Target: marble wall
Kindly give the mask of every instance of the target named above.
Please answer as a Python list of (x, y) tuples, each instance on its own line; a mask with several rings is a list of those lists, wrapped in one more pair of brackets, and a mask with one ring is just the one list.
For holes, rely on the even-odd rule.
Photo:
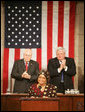
[(77, 73), (75, 77), (75, 88), (77, 88), (81, 91), (79, 92), (84, 92), (84, 2), (82, 2), (78, 1), (77, 3), (76, 1), (76, 11), (75, 26), (75, 59), (77, 67)]

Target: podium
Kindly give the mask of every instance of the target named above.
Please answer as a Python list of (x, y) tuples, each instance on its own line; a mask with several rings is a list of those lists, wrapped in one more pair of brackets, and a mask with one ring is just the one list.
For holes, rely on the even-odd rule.
[(58, 111), (59, 109), (59, 98), (32, 98), (22, 97), (18, 99), (16, 98), (9, 99), (9, 101), (7, 103), (7, 111)]

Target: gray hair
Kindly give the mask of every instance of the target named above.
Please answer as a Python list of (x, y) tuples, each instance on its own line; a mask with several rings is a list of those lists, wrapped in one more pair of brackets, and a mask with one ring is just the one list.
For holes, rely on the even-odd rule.
[(62, 50), (65, 52), (67, 52), (64, 50), (66, 49), (62, 47), (58, 47), (56, 50), (56, 52)]
[(23, 53), (24, 54), (27, 52), (31, 51), (32, 53), (32, 49), (28, 48), (30, 49), (25, 49)]

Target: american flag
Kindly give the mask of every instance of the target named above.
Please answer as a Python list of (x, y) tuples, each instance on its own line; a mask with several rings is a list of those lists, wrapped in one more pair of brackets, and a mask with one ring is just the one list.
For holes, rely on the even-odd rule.
[(48, 61), (51, 57), (52, 58), (56, 57), (56, 48), (59, 46), (63, 46), (66, 50), (66, 56), (68, 56), (74, 58), (74, 41), (75, 21), (75, 1), (42, 1), (34, 2), (36, 1), (31, 2), (27, 1), (22, 2), (16, 1), (18, 2), (9, 1), (11, 2), (6, 2), (5, 9), (5, 41), (3, 67), (3, 91), (4, 93), (8, 91), (6, 90), (11, 90), (11, 76), (10, 76), (15, 59), (16, 60), (23, 58), (23, 52), (25, 48), (32, 48), (32, 59), (38, 62), (39, 64), (39, 68), (42, 69), (47, 69)]
[(5, 42), (5, 47), (10, 48), (40, 48), (41, 46), (41, 2), (35, 2), (35, 4), (33, 4), (33, 1), (29, 3), (27, 0), (27, 2), (21, 1), (20, 0), (17, 4), (17, 0), (16, 2), (10, 1), (12, 2), (6, 2), (5, 7), (5, 13), (6, 11), (5, 15), (6, 25)]

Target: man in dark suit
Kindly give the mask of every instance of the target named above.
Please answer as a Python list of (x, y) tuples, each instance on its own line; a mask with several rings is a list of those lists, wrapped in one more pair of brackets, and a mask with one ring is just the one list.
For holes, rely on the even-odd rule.
[(48, 70), (50, 74), (50, 83), (55, 84), (53, 85), (57, 86), (59, 94), (60, 93), (64, 93), (66, 89), (73, 89), (74, 88), (72, 79), (72, 75), (73, 77), (76, 73), (76, 66), (73, 58), (69, 58), (65, 56), (65, 49), (62, 47), (58, 47), (58, 49), (56, 51), (56, 57), (52, 59), (49, 60), (48, 65)]
[(37, 79), (39, 71), (39, 64), (35, 61), (31, 60), (32, 54), (32, 50), (30, 49), (25, 49), (23, 56), (23, 59), (22, 59), (15, 61), (12, 71), (11, 76), (13, 78), (15, 78), (14, 90), (12, 91), (15, 93), (27, 93), (29, 88), (31, 84), (35, 83)]

